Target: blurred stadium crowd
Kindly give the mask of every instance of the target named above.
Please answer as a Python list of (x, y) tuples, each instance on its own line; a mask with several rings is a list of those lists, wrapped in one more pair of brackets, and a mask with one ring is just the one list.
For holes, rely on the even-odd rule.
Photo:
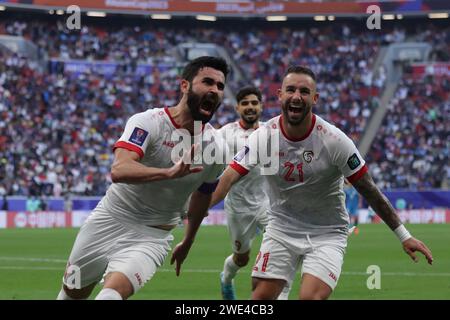
[[(119, 61), (121, 67), (113, 76), (106, 76), (95, 72), (76, 74), (69, 74), (53, 66), (41, 71), (30, 59), (5, 51), (0, 52), (0, 195), (32, 195), (61, 196), (69, 193), (79, 195), (102, 195), (110, 183), (109, 172), (112, 159), (111, 147), (120, 135), (127, 119), (132, 114), (149, 108), (175, 105), (178, 98), (178, 73), (172, 51), (177, 44), (192, 42), (216, 43), (226, 48), (245, 76), (245, 82), (230, 81), (228, 85), (234, 93), (243, 85), (252, 84), (261, 88), (265, 101), (264, 121), (280, 113), (276, 94), (283, 74), (289, 64), (305, 64), (317, 73), (320, 99), (316, 112), (339, 127), (356, 141), (360, 139), (372, 114), (379, 104), (379, 95), (385, 86), (386, 72), (382, 66), (374, 71), (374, 64), (381, 45), (412, 40), (433, 43), (432, 58), (438, 61), (450, 61), (450, 28), (442, 29), (429, 24), (418, 31), (400, 24), (375, 32), (346, 23), (320, 26), (276, 29), (272, 26), (261, 28), (230, 29), (174, 26), (147, 27), (143, 25), (129, 26), (84, 24), (80, 31), (68, 31), (64, 24), (38, 19), (16, 20), (12, 19), (0, 21), (0, 34), (23, 36), (37, 45), (40, 57), (51, 58)], [(450, 174), (448, 162), (448, 121), (450, 109), (450, 77), (415, 79), (406, 71), (389, 106), (389, 110), (366, 158), (372, 173), (381, 189), (408, 188), (412, 189), (447, 188)], [(212, 121), (217, 128), (237, 118), (232, 103), (227, 99)], [(167, 69), (155, 67), (150, 74), (138, 76), (134, 72), (138, 63), (174, 65)]]

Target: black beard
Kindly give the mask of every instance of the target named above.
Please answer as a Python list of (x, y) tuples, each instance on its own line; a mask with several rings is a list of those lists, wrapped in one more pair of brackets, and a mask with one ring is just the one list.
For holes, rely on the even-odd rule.
[(282, 108), (282, 110), (284, 114), (284, 116), (290, 125), (300, 125), (304, 120), (308, 114), (311, 110), (311, 105), (307, 104), (309, 103), (303, 102), (302, 105), (303, 111), (300, 119), (296, 120), (294, 120), (290, 118), (288, 113), (289, 105), (291, 104), (291, 100), (289, 100), (285, 102)]
[[(209, 122), (220, 105), (219, 97), (215, 94), (205, 94), (203, 97), (193, 92), (190, 87), (188, 94), (187, 104), (190, 111), (192, 117), (194, 121), (200, 121), (204, 124)], [(199, 110), (201, 105), (205, 103), (205, 102), (216, 105), (211, 111), (211, 115), (209, 116), (203, 115)]]
[(244, 122), (249, 125), (253, 125), (257, 120), (258, 122), (258, 117), (256, 117), (256, 115), (254, 119), (250, 119), (246, 118), (246, 116), (244, 115), (241, 117)]

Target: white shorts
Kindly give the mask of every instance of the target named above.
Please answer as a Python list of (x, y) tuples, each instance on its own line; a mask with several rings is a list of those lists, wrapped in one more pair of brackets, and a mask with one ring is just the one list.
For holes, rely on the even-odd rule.
[[(88, 218), (81, 228), (77, 236), (68, 261), (68, 267), (72, 265), (70, 271), (79, 270), (80, 277), (77, 285), (82, 288), (102, 280), (103, 276), (111, 272), (120, 272), (127, 276), (133, 286), (135, 292), (142, 288), (147, 281), (152, 278), (158, 267), (162, 265), (168, 253), (171, 249), (171, 243), (173, 239), (172, 232), (146, 226), (126, 223), (117, 220), (102, 209), (96, 208)], [(73, 287), (76, 278), (67, 273), (67, 269), (62, 281), (65, 285)]]
[(258, 213), (240, 213), (236, 214), (227, 212), (227, 220), (228, 228), (232, 244), (232, 249), (234, 253), (244, 253), (250, 250), (252, 243), (255, 238), (257, 234), (258, 229), (263, 232), (268, 222), (268, 218), (265, 210)]
[(325, 282), (333, 291), (336, 286), (341, 272), (347, 241), (347, 236), (335, 234), (331, 235), (309, 236), (305, 235), (300, 239), (294, 239), (274, 237), (266, 232), (263, 239), (252, 273), (252, 277), (286, 280), (290, 286), (294, 279), (299, 266), (302, 265), (301, 274), (310, 274)]

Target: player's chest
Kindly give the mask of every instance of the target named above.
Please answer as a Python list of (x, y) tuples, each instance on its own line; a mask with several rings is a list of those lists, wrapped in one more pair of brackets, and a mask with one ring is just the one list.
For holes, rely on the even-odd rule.
[(226, 132), (225, 139), (227, 143), (229, 150), (233, 152), (234, 153), (236, 153), (246, 145), (249, 137), (250, 135), (253, 131), (248, 130), (244, 131), (245, 130), (236, 129), (238, 130), (227, 130)]
[(289, 188), (295, 185), (313, 184), (327, 178), (331, 174), (336, 170), (332, 165), (328, 155), (323, 148), (315, 148), (311, 145), (297, 146), (284, 145), (282, 144), (279, 151), (279, 161), (277, 174), (272, 177), (281, 188)]
[(214, 168), (214, 162), (205, 156), (208, 147), (213, 147), (214, 143), (209, 140), (194, 141), (193, 139), (185, 137), (184, 139), (169, 133), (161, 135), (151, 146), (149, 146), (142, 161), (143, 164), (150, 167), (163, 168), (169, 168), (173, 166), (182, 158), (184, 153), (190, 151), (191, 144), (197, 142), (201, 144), (202, 147), (197, 154), (196, 159), (191, 159), (192, 162), (191, 167), (199, 166), (203, 166), (203, 171), (199, 173), (188, 175), (169, 182), (167, 183), (175, 183), (179, 187), (192, 184), (203, 179)]

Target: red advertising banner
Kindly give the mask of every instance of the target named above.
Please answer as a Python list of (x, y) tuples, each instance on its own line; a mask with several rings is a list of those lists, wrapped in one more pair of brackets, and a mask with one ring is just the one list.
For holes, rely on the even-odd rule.
[(355, 3), (335, 3), (331, 4), (321, 3), (272, 2), (236, 2), (232, 3), (216, 2), (198, 2), (184, 1), (154, 0), (102, 0), (98, 1), (86, 0), (35, 0), (32, 4), (58, 7), (66, 7), (70, 5), (76, 4), (82, 9), (98, 9), (143, 11), (178, 13), (199, 13), (222, 14), (230, 14), (234, 15), (239, 14), (257, 15), (278, 14), (325, 13), (349, 13), (354, 12), (365, 13), (366, 5)]
[[(421, 224), (427, 224), (440, 223), (438, 224), (446, 223), (450, 223), (450, 209), (413, 209), (411, 210), (405, 210), (397, 211), (397, 213), (401, 219), (402, 223)], [(377, 214), (372, 221), (374, 223), (380, 223), (381, 219)]]
[[(0, 211), (0, 229), (5, 228), (59, 228), (80, 227), (92, 212), (90, 211), (74, 211), (70, 213), (59, 211), (33, 212)], [(420, 224), (441, 224), (450, 223), (450, 209), (446, 208), (440, 209), (417, 209), (396, 211), (403, 223)], [(207, 217), (203, 220), (202, 225), (227, 225), (227, 217), (223, 209), (211, 209)], [(378, 223), (382, 222), (379, 216), (366, 209), (360, 209), (359, 212), (360, 223)]]
[(115, 13), (132, 13), (136, 14), (165, 13), (176, 15), (210, 14), (219, 16), (248, 17), (273, 15), (300, 16), (324, 15), (361, 16), (373, 14), (373, 7), (368, 10), (370, 6), (376, 5), (382, 13), (411, 14), (423, 14), (431, 12), (450, 12), (450, 2), (446, 0), (371, 0), (352, 1), (324, 0), (320, 3), (312, 2), (300, 2), (293, 0), (287, 1), (277, 0), (261, 2), (248, 1), (244, 2), (235, 1), (227, 2), (217, 0), (194, 1), (188, 0), (63, 0), (3, 0), (1, 5), (22, 6), (29, 8), (34, 6), (45, 7), (49, 9), (63, 9), (73, 5), (79, 6), (82, 11), (99, 10)]
[[(280, 15), (293, 15), (298, 16), (312, 14), (367, 14), (367, 8), (371, 5), (378, 5), (383, 13), (394, 12), (426, 12), (436, 10), (450, 10), (450, 6), (447, 0), (424, 0), (400, 1), (382, 1), (352, 2), (328, 2), (314, 3), (316, 2), (302, 3), (291, 1), (242, 2), (204, 1), (199, 2), (195, 1), (181, 0), (79, 0), (75, 1), (71, 0), (34, 0), (31, 4), (52, 7), (67, 7), (71, 5), (78, 5), (82, 10), (93, 9), (98, 9), (124, 11), (133, 11), (139, 13), (152, 12), (156, 13), (161, 12), (177, 14), (191, 14), (204, 13), (221, 15), (242, 16), (253, 16), (257, 15), (262, 16), (273, 14)], [(20, 0), (16, 3), (23, 3)]]
[(419, 64), (414, 64), (410, 67), (412, 67), (412, 73), (413, 77), (418, 78), (420, 78), (427, 75), (431, 75), (437, 77), (450, 77), (450, 63), (446, 63), (442, 62), (443, 63)]
[(49, 211), (27, 212), (12, 212), (10, 211), (6, 213), (6, 228), (63, 228), (72, 227), (72, 220), (71, 213), (62, 212), (58, 211)]

